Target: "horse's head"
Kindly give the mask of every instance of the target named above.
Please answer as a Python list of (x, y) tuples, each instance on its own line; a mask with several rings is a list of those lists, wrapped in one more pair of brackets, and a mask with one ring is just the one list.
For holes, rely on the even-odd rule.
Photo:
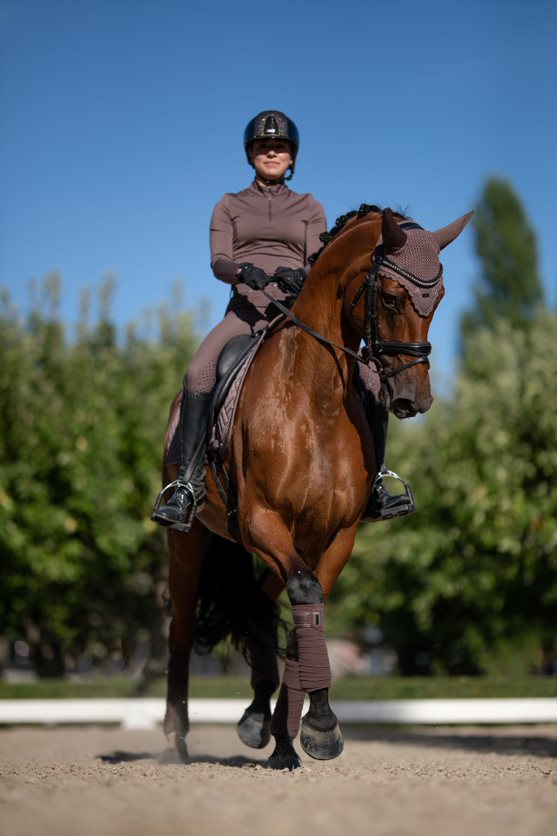
[[(457, 237), (472, 217), (472, 211), (437, 232), (428, 232), (411, 220), (396, 217), (387, 209), (380, 214), (380, 225), (375, 223), (376, 238), (373, 251), (371, 269), (356, 268), (345, 287), (345, 312), (365, 342), (364, 354), (377, 365), (382, 384), (381, 397), (387, 407), (399, 418), (411, 417), (428, 410), (432, 402), (429, 374), (429, 354), (432, 347), (427, 340), (429, 328), (434, 313), (444, 294), (442, 266), (439, 259), (439, 252)], [(356, 257), (355, 264), (362, 264), (361, 257)]]

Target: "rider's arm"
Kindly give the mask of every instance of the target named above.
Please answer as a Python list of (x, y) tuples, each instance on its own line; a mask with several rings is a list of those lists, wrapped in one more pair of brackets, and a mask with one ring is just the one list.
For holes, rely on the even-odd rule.
[(237, 284), (237, 273), (241, 268), (240, 263), (236, 263), (233, 259), (233, 226), (228, 205), (228, 196), (226, 195), (216, 205), (211, 219), (210, 230), (211, 267), (216, 278), (229, 284)]

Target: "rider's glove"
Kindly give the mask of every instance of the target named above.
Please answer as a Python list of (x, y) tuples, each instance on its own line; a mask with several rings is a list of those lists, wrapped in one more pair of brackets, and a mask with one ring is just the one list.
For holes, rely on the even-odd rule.
[(307, 275), (305, 270), (301, 268), (296, 269), (280, 266), (275, 271), (273, 278), (276, 280), (280, 288), (286, 293), (293, 296), (298, 296), (302, 288)]
[(270, 280), (266, 273), (261, 269), (255, 266), (251, 263), (243, 263), (239, 265), (241, 269), (239, 273), (237, 273), (238, 281), (247, 284), (251, 289), (258, 290), (263, 290), (269, 282)]

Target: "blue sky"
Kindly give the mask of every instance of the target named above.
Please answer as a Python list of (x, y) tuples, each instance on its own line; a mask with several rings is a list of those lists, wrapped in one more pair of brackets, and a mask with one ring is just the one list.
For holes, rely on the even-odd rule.
[[(541, 270), (552, 305), (556, 302), (555, 177), (557, 63), (554, 56), (557, 6), (552, 0), (502, 1), (376, 3), (371, 0), (282, 2), (163, 0), (0, 0), (0, 223), (1, 227), (0, 282), (24, 311), (29, 281), (59, 270), (63, 280), (62, 314), (69, 324), (77, 318), (80, 289), (98, 287), (104, 275), (112, 271), (118, 279), (112, 310), (118, 324), (142, 320), (143, 312), (171, 300), (171, 287), (180, 282), (185, 307), (206, 310), (197, 320), (201, 332), (220, 320), (229, 289), (212, 277), (209, 266), (208, 225), (213, 206), (224, 192), (242, 189), (252, 180), (241, 143), (244, 125), (257, 112), (270, 106), (284, 110), (297, 122), (302, 139), (294, 190), (311, 192), (325, 205), (330, 225), (337, 215), (368, 201), (404, 209), (427, 228), (437, 229), (473, 207), (488, 175), (506, 176), (520, 196), (538, 236)], [(447, 293), (432, 328), (434, 372), (440, 381), (449, 379), (454, 365), (459, 316), (471, 300), (471, 288), (478, 271), (469, 230), (444, 253)]]

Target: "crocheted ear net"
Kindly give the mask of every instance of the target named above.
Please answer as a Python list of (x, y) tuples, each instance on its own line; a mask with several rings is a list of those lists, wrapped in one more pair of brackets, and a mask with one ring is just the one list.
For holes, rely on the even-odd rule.
[[(436, 277), (439, 272), (441, 265), (439, 259), (439, 246), (433, 234), (421, 229), (406, 230), (407, 240), (401, 249), (394, 253), (387, 254), (387, 258), (401, 268), (411, 273), (421, 282), (431, 283)], [(423, 287), (393, 270), (383, 263), (379, 268), (379, 273), (400, 283), (408, 292), (414, 307), (420, 316), (427, 316), (432, 313), (443, 286), (443, 276), (442, 271), (436, 284), (429, 287)]]

